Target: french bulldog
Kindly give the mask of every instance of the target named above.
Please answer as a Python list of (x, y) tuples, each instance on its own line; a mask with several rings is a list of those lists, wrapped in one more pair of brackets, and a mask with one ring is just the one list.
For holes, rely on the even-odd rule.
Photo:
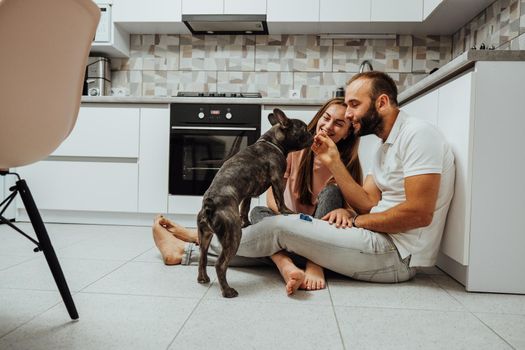
[(215, 265), (216, 271), (223, 297), (230, 298), (238, 296), (238, 292), (229, 286), (226, 279), (226, 271), (230, 261), (237, 251), (241, 240), (242, 228), (250, 224), (248, 214), (252, 197), (259, 196), (271, 186), (279, 212), (284, 214), (292, 213), (284, 204), (284, 191), (283, 178), (287, 164), (286, 159), (289, 152), (303, 149), (312, 145), (313, 141), (313, 135), (307, 131), (307, 126), (303, 121), (296, 119), (290, 119), (279, 109), (274, 109), (268, 118), (272, 126), (270, 130), (261, 136), (258, 141), (235, 154), (222, 165), (208, 189), (204, 194), (202, 207), (197, 216), (197, 227), (201, 254), (199, 262), (198, 283), (208, 283), (210, 279), (206, 272), (208, 248), (214, 232), (222, 245), (222, 250)]

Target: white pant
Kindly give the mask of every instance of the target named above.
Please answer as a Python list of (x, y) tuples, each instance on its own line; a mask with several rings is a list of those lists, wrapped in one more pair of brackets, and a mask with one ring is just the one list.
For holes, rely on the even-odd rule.
[[(301, 219), (299, 214), (292, 215), (280, 215), (264, 218), (260, 223), (245, 227), (236, 257), (232, 259), (230, 266), (243, 266), (268, 264), (268, 259), (252, 259), (267, 257), (279, 251), (284, 250), (306, 258), (321, 266), (354, 279), (375, 282), (392, 283), (405, 281), (411, 279), (415, 274), (415, 269), (409, 267), (410, 256), (402, 260), (396, 248), (388, 234), (382, 234), (359, 228), (337, 228), (325, 221), (314, 219), (308, 221)], [(181, 264), (198, 264), (200, 251), (198, 246), (188, 242)], [(214, 264), (221, 248), (220, 244), (214, 235), (210, 245), (208, 263)]]

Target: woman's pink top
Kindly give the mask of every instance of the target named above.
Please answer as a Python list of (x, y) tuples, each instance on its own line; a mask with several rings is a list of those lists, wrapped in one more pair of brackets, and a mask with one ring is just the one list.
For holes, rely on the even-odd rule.
[(314, 156), (313, 169), (313, 180), (312, 197), (313, 205), (304, 205), (299, 202), (299, 191), (295, 189), (296, 183), (298, 180), (298, 173), (300, 162), (305, 150), (289, 153), (287, 159), (287, 169), (284, 176), (286, 183), (284, 195), (285, 204), (288, 208), (297, 213), (303, 213), (311, 215), (314, 213), (318, 195), (332, 176), (331, 172), (316, 158)]

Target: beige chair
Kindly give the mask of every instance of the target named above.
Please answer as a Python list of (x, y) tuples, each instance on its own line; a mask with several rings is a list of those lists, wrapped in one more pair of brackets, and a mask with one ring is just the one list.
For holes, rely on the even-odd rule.
[[(100, 11), (97, 5), (90, 0), (0, 0), (0, 176), (13, 175), (17, 177), (16, 185), (10, 189), (12, 193), (0, 203), (0, 220), (28, 238), (37, 245), (36, 251), (43, 252), (68, 311), (72, 319), (78, 319), (78, 314), (62, 271), (40, 215), (25, 181), (9, 169), (33, 163), (45, 158), (57, 148), (71, 132), (75, 124), (80, 105), (85, 69), (90, 48), (100, 17)], [(27, 235), (2, 215), (19, 192), (35, 232), (36, 240)]]

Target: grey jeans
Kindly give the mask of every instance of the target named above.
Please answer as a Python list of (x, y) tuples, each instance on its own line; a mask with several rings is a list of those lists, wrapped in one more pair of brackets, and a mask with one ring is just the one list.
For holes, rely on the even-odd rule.
[[(282, 250), (290, 252), (306, 258), (321, 266), (354, 279), (373, 282), (392, 283), (405, 281), (411, 279), (415, 274), (415, 269), (409, 267), (410, 257), (401, 259), (399, 254), (389, 235), (375, 232), (360, 228), (337, 228), (325, 221), (309, 217), (305, 221), (303, 215), (296, 214), (292, 215), (278, 215), (264, 218), (258, 223), (244, 228), (237, 256), (232, 259), (230, 266), (252, 266), (264, 264), (270, 264), (270, 259), (264, 258)], [(198, 265), (200, 252), (199, 247), (191, 243), (187, 243), (181, 264), (188, 265)], [(221, 247), (215, 235), (210, 243), (208, 264), (214, 264)]]
[[(338, 186), (331, 184), (329, 184), (322, 189), (319, 194), (317, 200), (317, 204), (313, 216), (314, 217), (319, 219), (323, 217), (328, 213), (335, 209), (342, 208), (344, 205), (344, 199), (342, 194)], [(253, 225), (261, 221), (263, 218), (276, 215), (272, 210), (267, 207), (257, 206), (252, 209), (250, 213), (250, 220)]]

